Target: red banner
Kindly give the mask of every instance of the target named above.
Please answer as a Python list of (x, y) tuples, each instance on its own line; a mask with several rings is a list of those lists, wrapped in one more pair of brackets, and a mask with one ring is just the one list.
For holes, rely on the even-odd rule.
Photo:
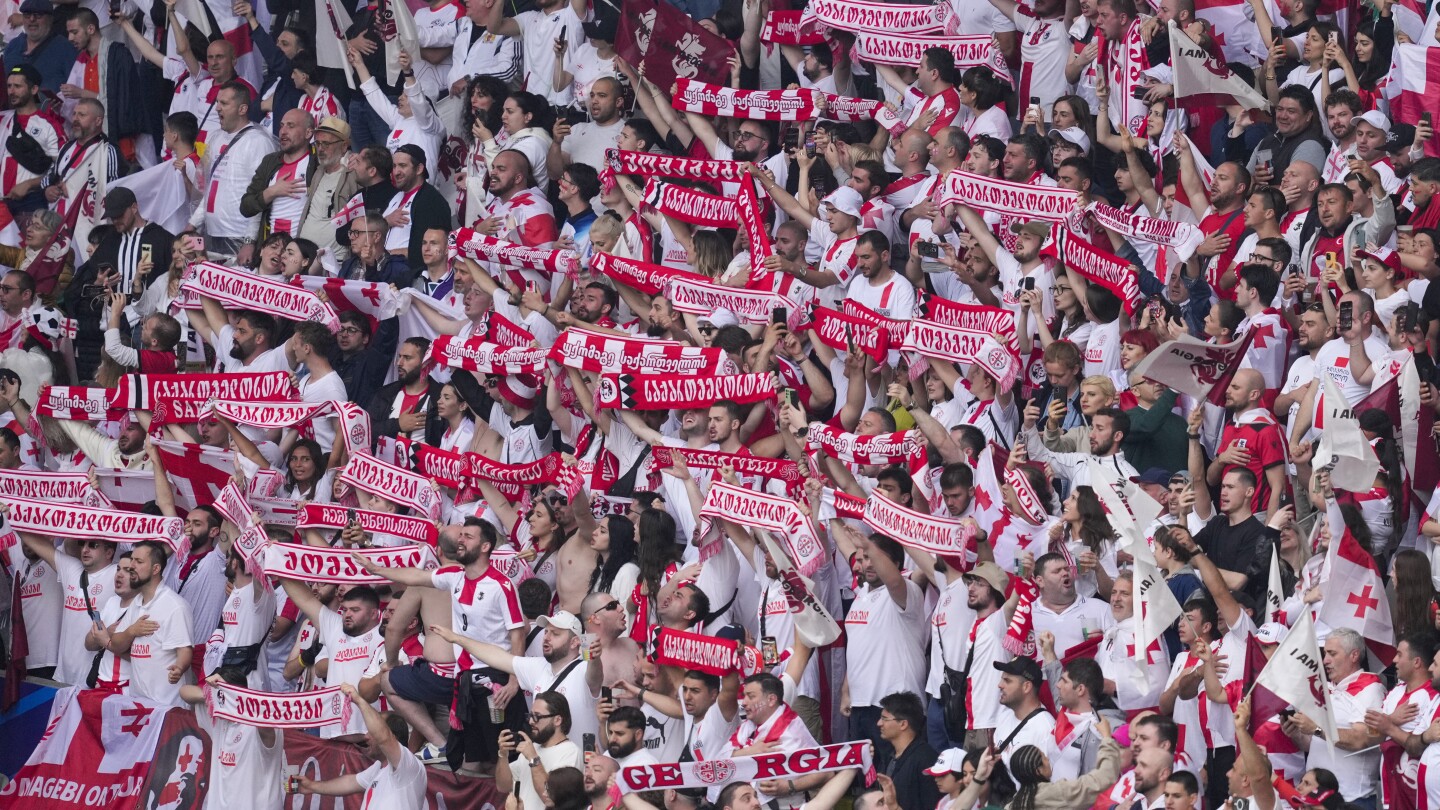
[[(287, 767), (297, 768), (301, 775), (317, 782), (363, 771), (373, 762), (354, 745), (327, 740), (304, 734), (286, 734), (284, 747)], [(484, 810), (504, 806), (503, 797), (496, 791), (493, 780), (488, 778), (459, 777), (447, 770), (427, 768), (426, 810)], [(362, 810), (365, 794), (359, 793), (341, 798), (326, 798), (324, 805), (327, 810)], [(310, 807), (312, 797), (305, 797), (304, 806)]]
[(655, 0), (624, 0), (615, 46), (620, 56), (643, 72), (647, 79), (666, 91), (678, 79), (709, 75), (716, 67), (725, 65), (734, 53), (734, 46), (727, 40), (711, 32), (668, 3)]

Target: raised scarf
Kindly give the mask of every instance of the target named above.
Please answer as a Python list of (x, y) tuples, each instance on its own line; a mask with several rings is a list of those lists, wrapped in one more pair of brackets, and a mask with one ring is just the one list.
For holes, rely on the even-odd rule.
[(417, 568), (432, 570), (439, 566), (430, 545), (418, 544), (385, 548), (328, 548), (292, 543), (271, 543), (265, 548), (264, 567), (266, 575), (272, 578), (286, 578), (309, 582), (380, 585), (389, 582), (384, 577), (370, 574), (355, 561), (354, 555), (359, 555), (388, 568)]
[(741, 525), (761, 528), (771, 531), (785, 543), (787, 553), (803, 576), (811, 577), (824, 563), (825, 549), (814, 529), (814, 525), (809, 516), (803, 513), (793, 499), (734, 486), (723, 482), (714, 482), (708, 492), (700, 513), (701, 517), (726, 519)]
[(347, 508), (332, 504), (308, 503), (299, 511), (296, 528), (342, 529), (349, 525), (351, 516), (355, 518), (362, 529), (367, 532), (385, 534), (403, 538), (412, 542), (435, 546), (438, 540), (438, 526), (432, 521), (395, 514)]
[(565, 367), (596, 373), (651, 373), (708, 375), (736, 373), (735, 366), (723, 349), (694, 347), (675, 341), (631, 338), (588, 330), (572, 325), (559, 335), (549, 354), (550, 359)]
[(677, 78), (672, 103), (673, 109), (706, 115), (769, 121), (805, 121), (817, 117), (816, 92), (798, 89), (788, 90), (742, 90), (698, 81), (686, 78)]
[(619, 769), (616, 782), (619, 793), (675, 789), (703, 789), (735, 782), (752, 782), (769, 779), (791, 779), (817, 773), (856, 769), (866, 774), (867, 784), (872, 776), (872, 744), (868, 741), (848, 742), (789, 751), (778, 750), (770, 753), (726, 759), (629, 766)]
[(382, 461), (368, 454), (356, 454), (340, 472), (337, 480), (375, 495), (409, 507), (431, 520), (439, 519), (442, 504), (441, 496), (429, 479), (416, 473)]
[(339, 327), (338, 314), (332, 306), (310, 291), (297, 287), (275, 277), (261, 276), (251, 271), (235, 269), (211, 262), (197, 262), (190, 265), (182, 282), (182, 289), (218, 301), (228, 309), (250, 309), (288, 320), (302, 322), (315, 320), (335, 332)]
[(1117, 297), (1123, 305), (1127, 315), (1133, 315), (1139, 303), (1140, 296), (1137, 273), (1132, 270), (1128, 262), (1100, 248), (1072, 232), (1061, 231), (1061, 251), (1066, 266), (1074, 270), (1090, 281), (1099, 285)]
[(862, 318), (818, 305), (811, 308), (811, 321), (801, 327), (812, 330), (813, 336), (822, 343), (837, 351), (847, 351), (852, 344), (877, 363), (886, 362), (889, 345), (889, 333), (887, 329)]
[(184, 533), (184, 522), (181, 518), (157, 516), (95, 508), (72, 504), (61, 504), (25, 498), (8, 498), (8, 520), (13, 530), (69, 539), (96, 540), (117, 543), (160, 542), (173, 550), (188, 549)]
[(718, 228), (734, 228), (739, 218), (735, 200), (706, 193), (649, 177), (646, 181), (643, 191), (644, 201), (657, 211), (689, 224)]
[(223, 683), (207, 683), (204, 687), (206, 705), (212, 717), (259, 728), (308, 729), (348, 723), (352, 703), (337, 686), (302, 692), (274, 693), (256, 691)]
[(507, 267), (566, 274), (573, 276), (579, 271), (579, 256), (573, 250), (551, 250), (531, 247), (481, 234), (469, 228), (459, 228), (450, 237), (455, 250), (458, 254), (476, 261), (488, 261)]
[(599, 407), (646, 410), (707, 408), (718, 401), (729, 400), (741, 405), (775, 399), (774, 375), (769, 373), (749, 373), (720, 376), (681, 374), (602, 375), (596, 387), (596, 403)]
[(740, 476), (751, 476), (765, 479), (782, 481), (788, 486), (799, 484), (803, 479), (800, 468), (795, 462), (785, 459), (777, 459), (745, 454), (738, 454), (683, 447), (655, 446), (652, 450), (651, 458), (655, 469), (666, 469), (672, 465), (674, 455), (680, 455), (688, 467), (699, 469), (718, 469), (729, 466)]
[(943, 29), (951, 16), (949, 4), (916, 5), (875, 2), (868, 0), (812, 0), (801, 16), (800, 25), (805, 26), (818, 22), (817, 28), (824, 26), (855, 32), (873, 32), (898, 35), (922, 34)]
[(506, 375), (523, 373), (536, 374), (543, 372), (548, 349), (500, 345), (479, 337), (472, 337), (463, 341), (452, 335), (440, 335), (431, 343), (430, 360), (440, 366), (463, 369), (477, 373)]
[(1021, 218), (1057, 222), (1064, 222), (1077, 207), (1079, 200), (1078, 192), (1054, 187), (1010, 182), (957, 169), (949, 172), (941, 183), (941, 194), (937, 204), (941, 207), (955, 203), (964, 204), (981, 211), (987, 211)]
[(756, 325), (768, 323), (775, 308), (794, 306), (792, 301), (772, 292), (722, 286), (713, 282), (675, 278), (670, 281), (667, 290), (667, 295), (676, 311), (697, 315), (708, 315), (721, 308), (729, 310), (741, 323)]
[(884, 497), (872, 496), (866, 501), (863, 519), (867, 526), (905, 546), (937, 554), (965, 556), (975, 543), (974, 525), (953, 518), (926, 514), (907, 508)]
[(114, 391), (110, 388), (44, 385), (40, 388), (33, 413), (37, 416), (45, 416), (74, 421), (119, 421), (128, 414), (128, 409), (116, 406), (113, 401)]
[[(709, 281), (708, 277), (699, 274), (662, 265), (597, 252), (591, 255), (591, 270), (607, 276), (614, 281), (631, 287), (647, 295), (659, 295), (673, 278), (686, 278), (698, 281)], [(733, 227), (733, 223), (724, 227)]]

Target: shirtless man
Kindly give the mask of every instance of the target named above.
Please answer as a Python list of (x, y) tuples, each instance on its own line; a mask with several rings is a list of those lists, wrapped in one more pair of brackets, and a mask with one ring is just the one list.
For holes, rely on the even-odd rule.
[[(587, 633), (595, 633), (600, 641), (604, 678), (603, 686), (612, 687), (621, 681), (636, 682), (637, 667), (642, 655), (639, 645), (625, 634), (626, 624), (626, 612), (618, 600), (606, 591), (588, 594), (582, 602), (582, 621)], [(623, 705), (640, 706), (639, 701), (626, 700)]]
[[(406, 588), (404, 595), (394, 604), (393, 613), (388, 623), (385, 641), (385, 665), (380, 677), (380, 684), (390, 706), (426, 739), (426, 745), (417, 755), (426, 764), (443, 761), (447, 735), (432, 719), (431, 704), (447, 705), (450, 701), (457, 670), (453, 645), (434, 633), (423, 633), (423, 657), (397, 667), (401, 648), (411, 621), (418, 613), (422, 629), (434, 626), (451, 629), (450, 597), (448, 593), (432, 588)], [(447, 527), (440, 534), (437, 546), (441, 567), (459, 564), (455, 557), (459, 527)]]

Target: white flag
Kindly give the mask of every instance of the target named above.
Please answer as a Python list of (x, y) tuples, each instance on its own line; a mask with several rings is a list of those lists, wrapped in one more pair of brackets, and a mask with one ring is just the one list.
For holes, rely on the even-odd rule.
[(1262, 95), (1239, 78), (1186, 35), (1178, 26), (1171, 22), (1169, 26), (1172, 59), (1174, 96), (1178, 99), (1185, 98), (1216, 106), (1240, 105), (1248, 109), (1268, 110), (1270, 105)]
[(1380, 469), (1380, 460), (1361, 431), (1352, 407), (1330, 375), (1324, 375), (1324, 396), (1321, 408), (1322, 421), (1315, 426), (1321, 430), (1321, 437), (1312, 462), (1314, 470), (1329, 469), (1331, 486), (1335, 489), (1356, 492), (1369, 492)]
[(1324, 731), (1326, 744), (1331, 746), (1332, 756), (1336, 734), (1327, 682), (1315, 633), (1311, 611), (1305, 609), (1258, 676), (1252, 691), (1252, 718), (1270, 718), (1288, 706), (1312, 720)]
[(1265, 621), (1270, 622), (1279, 621), (1279, 617), (1285, 596), (1278, 555), (1278, 544), (1273, 544), (1272, 549), (1272, 555), (1267, 586)]
[(1151, 661), (1156, 654), (1163, 656), (1163, 635), (1182, 614), (1182, 607), (1166, 583), (1148, 545), (1142, 541), (1133, 549), (1134, 567), (1133, 579), (1135, 622), (1135, 644), (1133, 655), (1139, 675), (1143, 678)]

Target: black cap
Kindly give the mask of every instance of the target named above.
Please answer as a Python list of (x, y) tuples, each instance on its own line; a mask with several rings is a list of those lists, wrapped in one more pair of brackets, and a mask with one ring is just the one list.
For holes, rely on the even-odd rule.
[(1037, 687), (1044, 681), (1040, 666), (1034, 659), (1027, 656), (1019, 656), (1007, 662), (993, 662), (993, 667), (998, 671), (1027, 679), (1031, 681)]
[[(43, 77), (40, 71), (32, 65), (27, 63), (23, 63), (11, 67), (8, 72), (11, 75), (19, 75), (24, 77), (31, 86), (39, 86), (43, 81)], [(39, 12), (30, 12), (33, 13), (41, 13)]]
[(597, 15), (595, 20), (584, 22), (582, 26), (586, 37), (613, 43), (615, 39), (618, 27), (618, 16), (611, 14)]
[(1384, 148), (1389, 154), (1398, 154), (1408, 151), (1414, 144), (1415, 128), (1412, 124), (1394, 123), (1388, 133)]
[(54, 7), (50, 0), (24, 0), (19, 9), (22, 14), (50, 14), (54, 13)]
[(137, 200), (135, 194), (127, 187), (113, 187), (106, 193), (103, 203), (103, 216), (107, 219), (114, 220), (122, 214), (131, 206), (136, 204)]

